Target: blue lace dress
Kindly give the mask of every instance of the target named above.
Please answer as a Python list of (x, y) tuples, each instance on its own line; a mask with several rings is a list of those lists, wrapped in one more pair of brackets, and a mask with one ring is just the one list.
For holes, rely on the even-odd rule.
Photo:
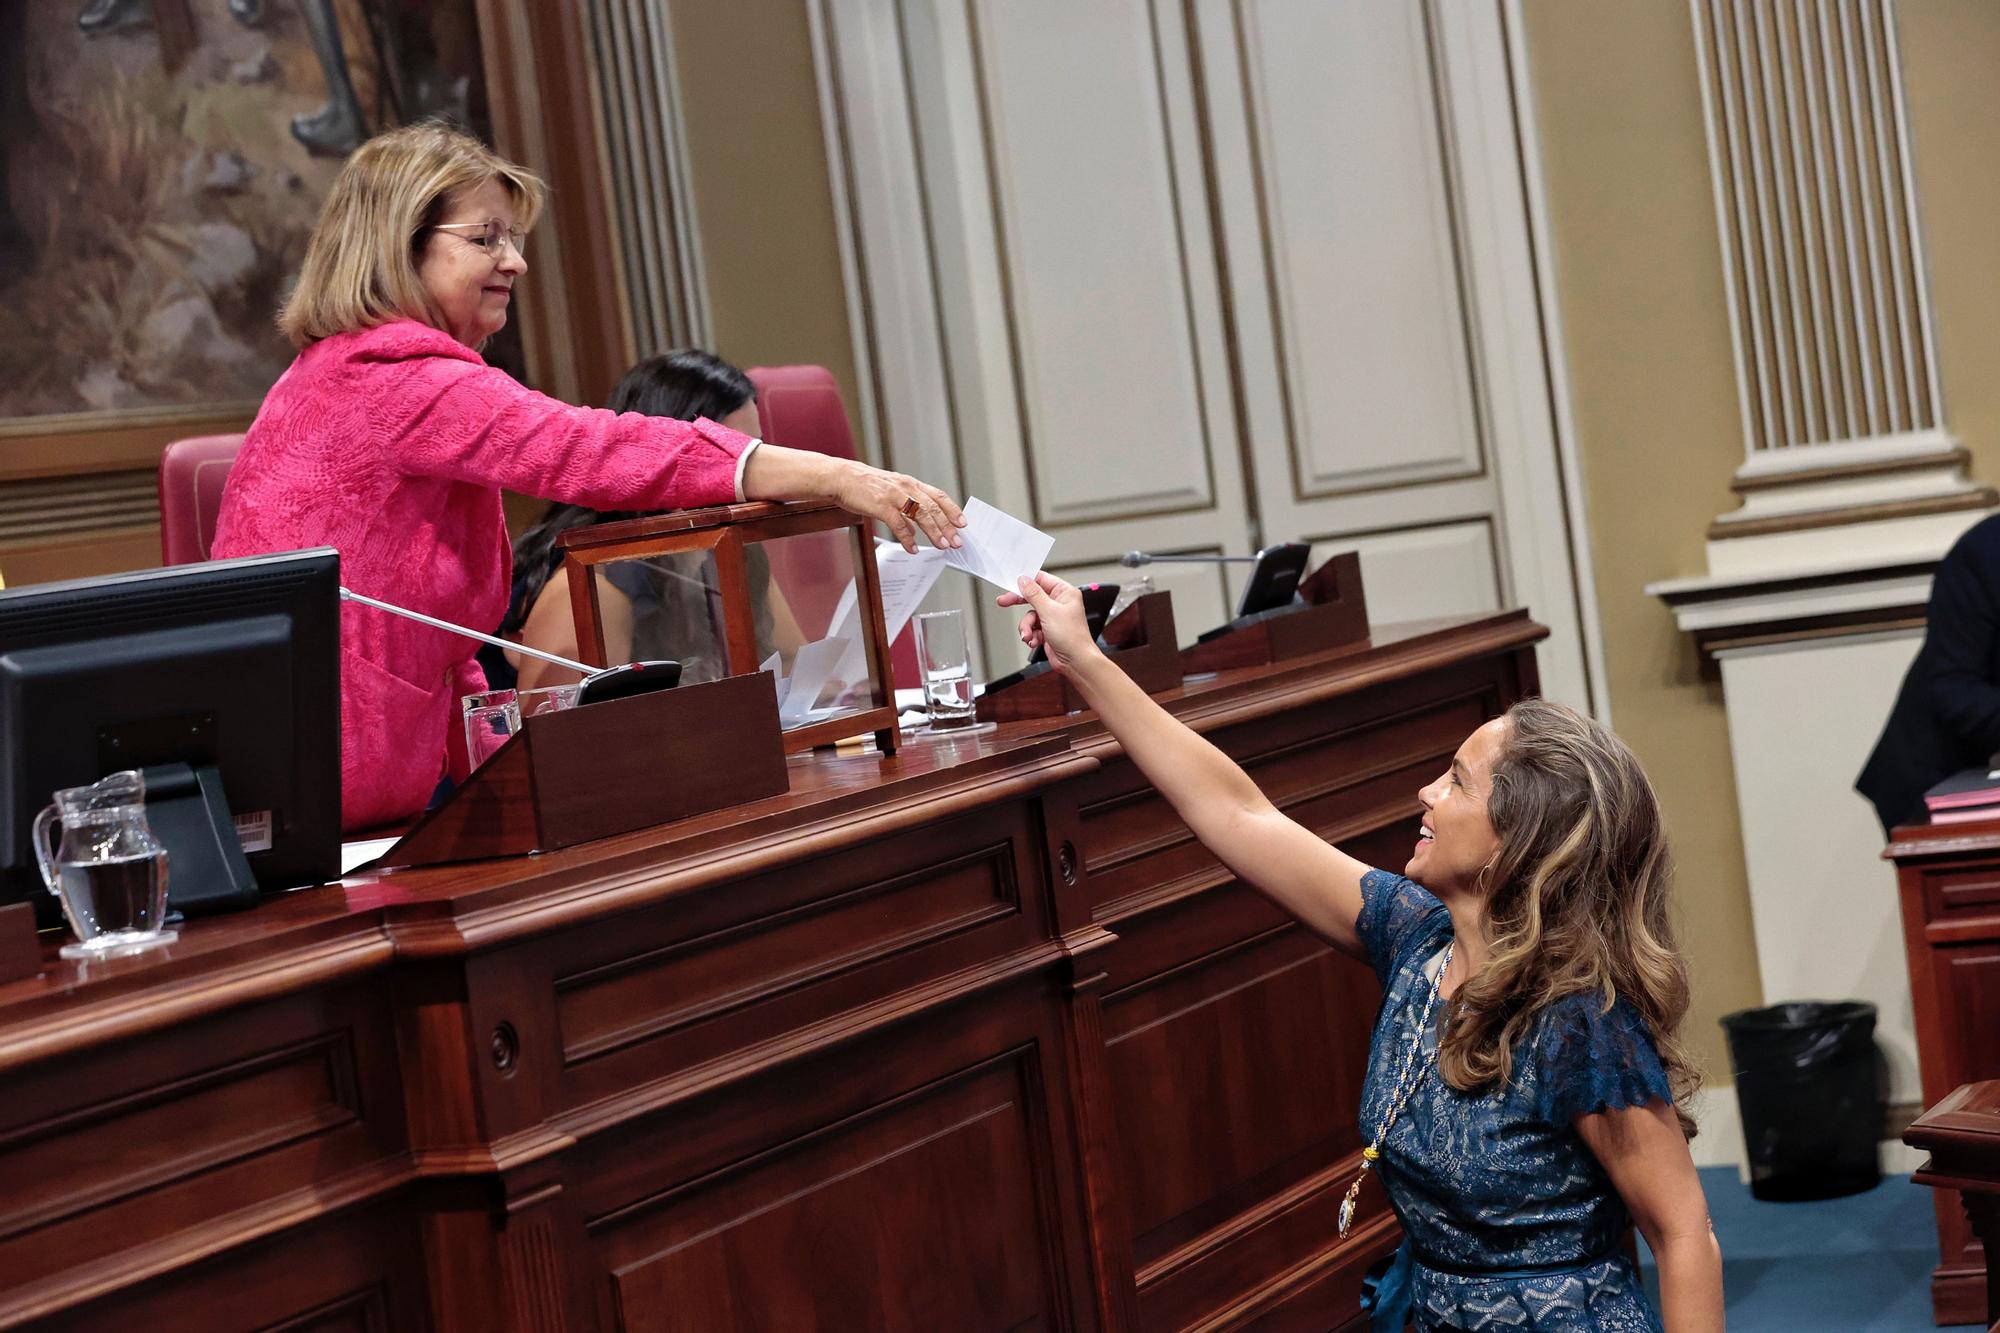
[[(1418, 1085), (1389, 1131), (1376, 1168), (1406, 1235), (1406, 1250), (1389, 1281), (1391, 1305), (1406, 1290), (1414, 1323), (1422, 1330), (1514, 1330), (1660, 1333), (1661, 1325), (1631, 1261), (1617, 1248), (1630, 1216), (1602, 1168), (1570, 1126), (1581, 1113), (1671, 1099), (1669, 1084), (1642, 1018), (1622, 999), (1606, 1014), (1595, 997), (1579, 995), (1553, 1003), (1515, 1053), (1514, 1074), (1507, 1087), (1470, 1095), (1451, 1088), (1433, 1069)], [(1361, 1113), (1362, 1140), (1371, 1142), (1387, 1111), (1414, 1024), (1424, 1023), (1420, 1061), (1434, 1051), (1437, 1031), (1427, 1012), (1431, 980), (1452, 933), (1449, 913), (1437, 899), (1408, 879), (1376, 869), (1365, 876), (1358, 931), (1385, 992), (1371, 1042)]]

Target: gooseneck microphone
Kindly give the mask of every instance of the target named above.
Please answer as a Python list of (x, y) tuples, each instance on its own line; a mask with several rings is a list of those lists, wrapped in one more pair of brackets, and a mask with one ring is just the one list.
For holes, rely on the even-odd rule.
[(587, 676), (599, 673), (602, 669), (477, 631), (363, 595), (342, 586), (338, 589), (342, 600), (361, 604), (467, 638), (538, 659), (582, 673)]
[(582, 675), (575, 702), (580, 706), (676, 687), (681, 677), (681, 663), (670, 660), (647, 660), (599, 668), (513, 642), (353, 592), (344, 586), (339, 588), (341, 600), (354, 602), (485, 644), (489, 644), (570, 669)]
[(1118, 562), (1124, 567), (1136, 568), (1155, 563), (1177, 562), (1196, 563), (1255, 563), (1260, 557), (1256, 555), (1243, 555), (1239, 556), (1196, 554), (1154, 554), (1136, 550), (1124, 553)]

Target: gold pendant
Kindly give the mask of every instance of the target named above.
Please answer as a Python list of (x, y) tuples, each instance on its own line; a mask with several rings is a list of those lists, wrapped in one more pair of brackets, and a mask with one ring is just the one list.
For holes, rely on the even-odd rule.
[(1359, 1174), (1347, 1192), (1339, 1208), (1337, 1218), (1337, 1234), (1339, 1239), (1345, 1239), (1350, 1231), (1362, 1181), (1362, 1177)]

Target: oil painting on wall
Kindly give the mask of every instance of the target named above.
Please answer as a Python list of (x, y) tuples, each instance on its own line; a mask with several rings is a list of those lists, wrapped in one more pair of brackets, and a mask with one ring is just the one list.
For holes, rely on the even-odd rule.
[(0, 0), (0, 321), (0, 420), (86, 412), (135, 415), (207, 404), (255, 403), (293, 355), (272, 323), (324, 196), (344, 157), (372, 131), (425, 116), (443, 116), (483, 133), (486, 120), (474, 0)]

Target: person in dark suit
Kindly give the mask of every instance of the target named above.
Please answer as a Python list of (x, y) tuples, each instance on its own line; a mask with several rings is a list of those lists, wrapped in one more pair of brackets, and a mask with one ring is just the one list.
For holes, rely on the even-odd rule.
[(1943, 779), (1963, 769), (1984, 766), (2000, 746), (2000, 514), (1978, 522), (1958, 539), (1939, 565), (1933, 582), (1924, 643), (1904, 680), (1880, 738), (1856, 782), (1856, 789), (1873, 804), (1885, 832), (1922, 814), (1924, 792)]

